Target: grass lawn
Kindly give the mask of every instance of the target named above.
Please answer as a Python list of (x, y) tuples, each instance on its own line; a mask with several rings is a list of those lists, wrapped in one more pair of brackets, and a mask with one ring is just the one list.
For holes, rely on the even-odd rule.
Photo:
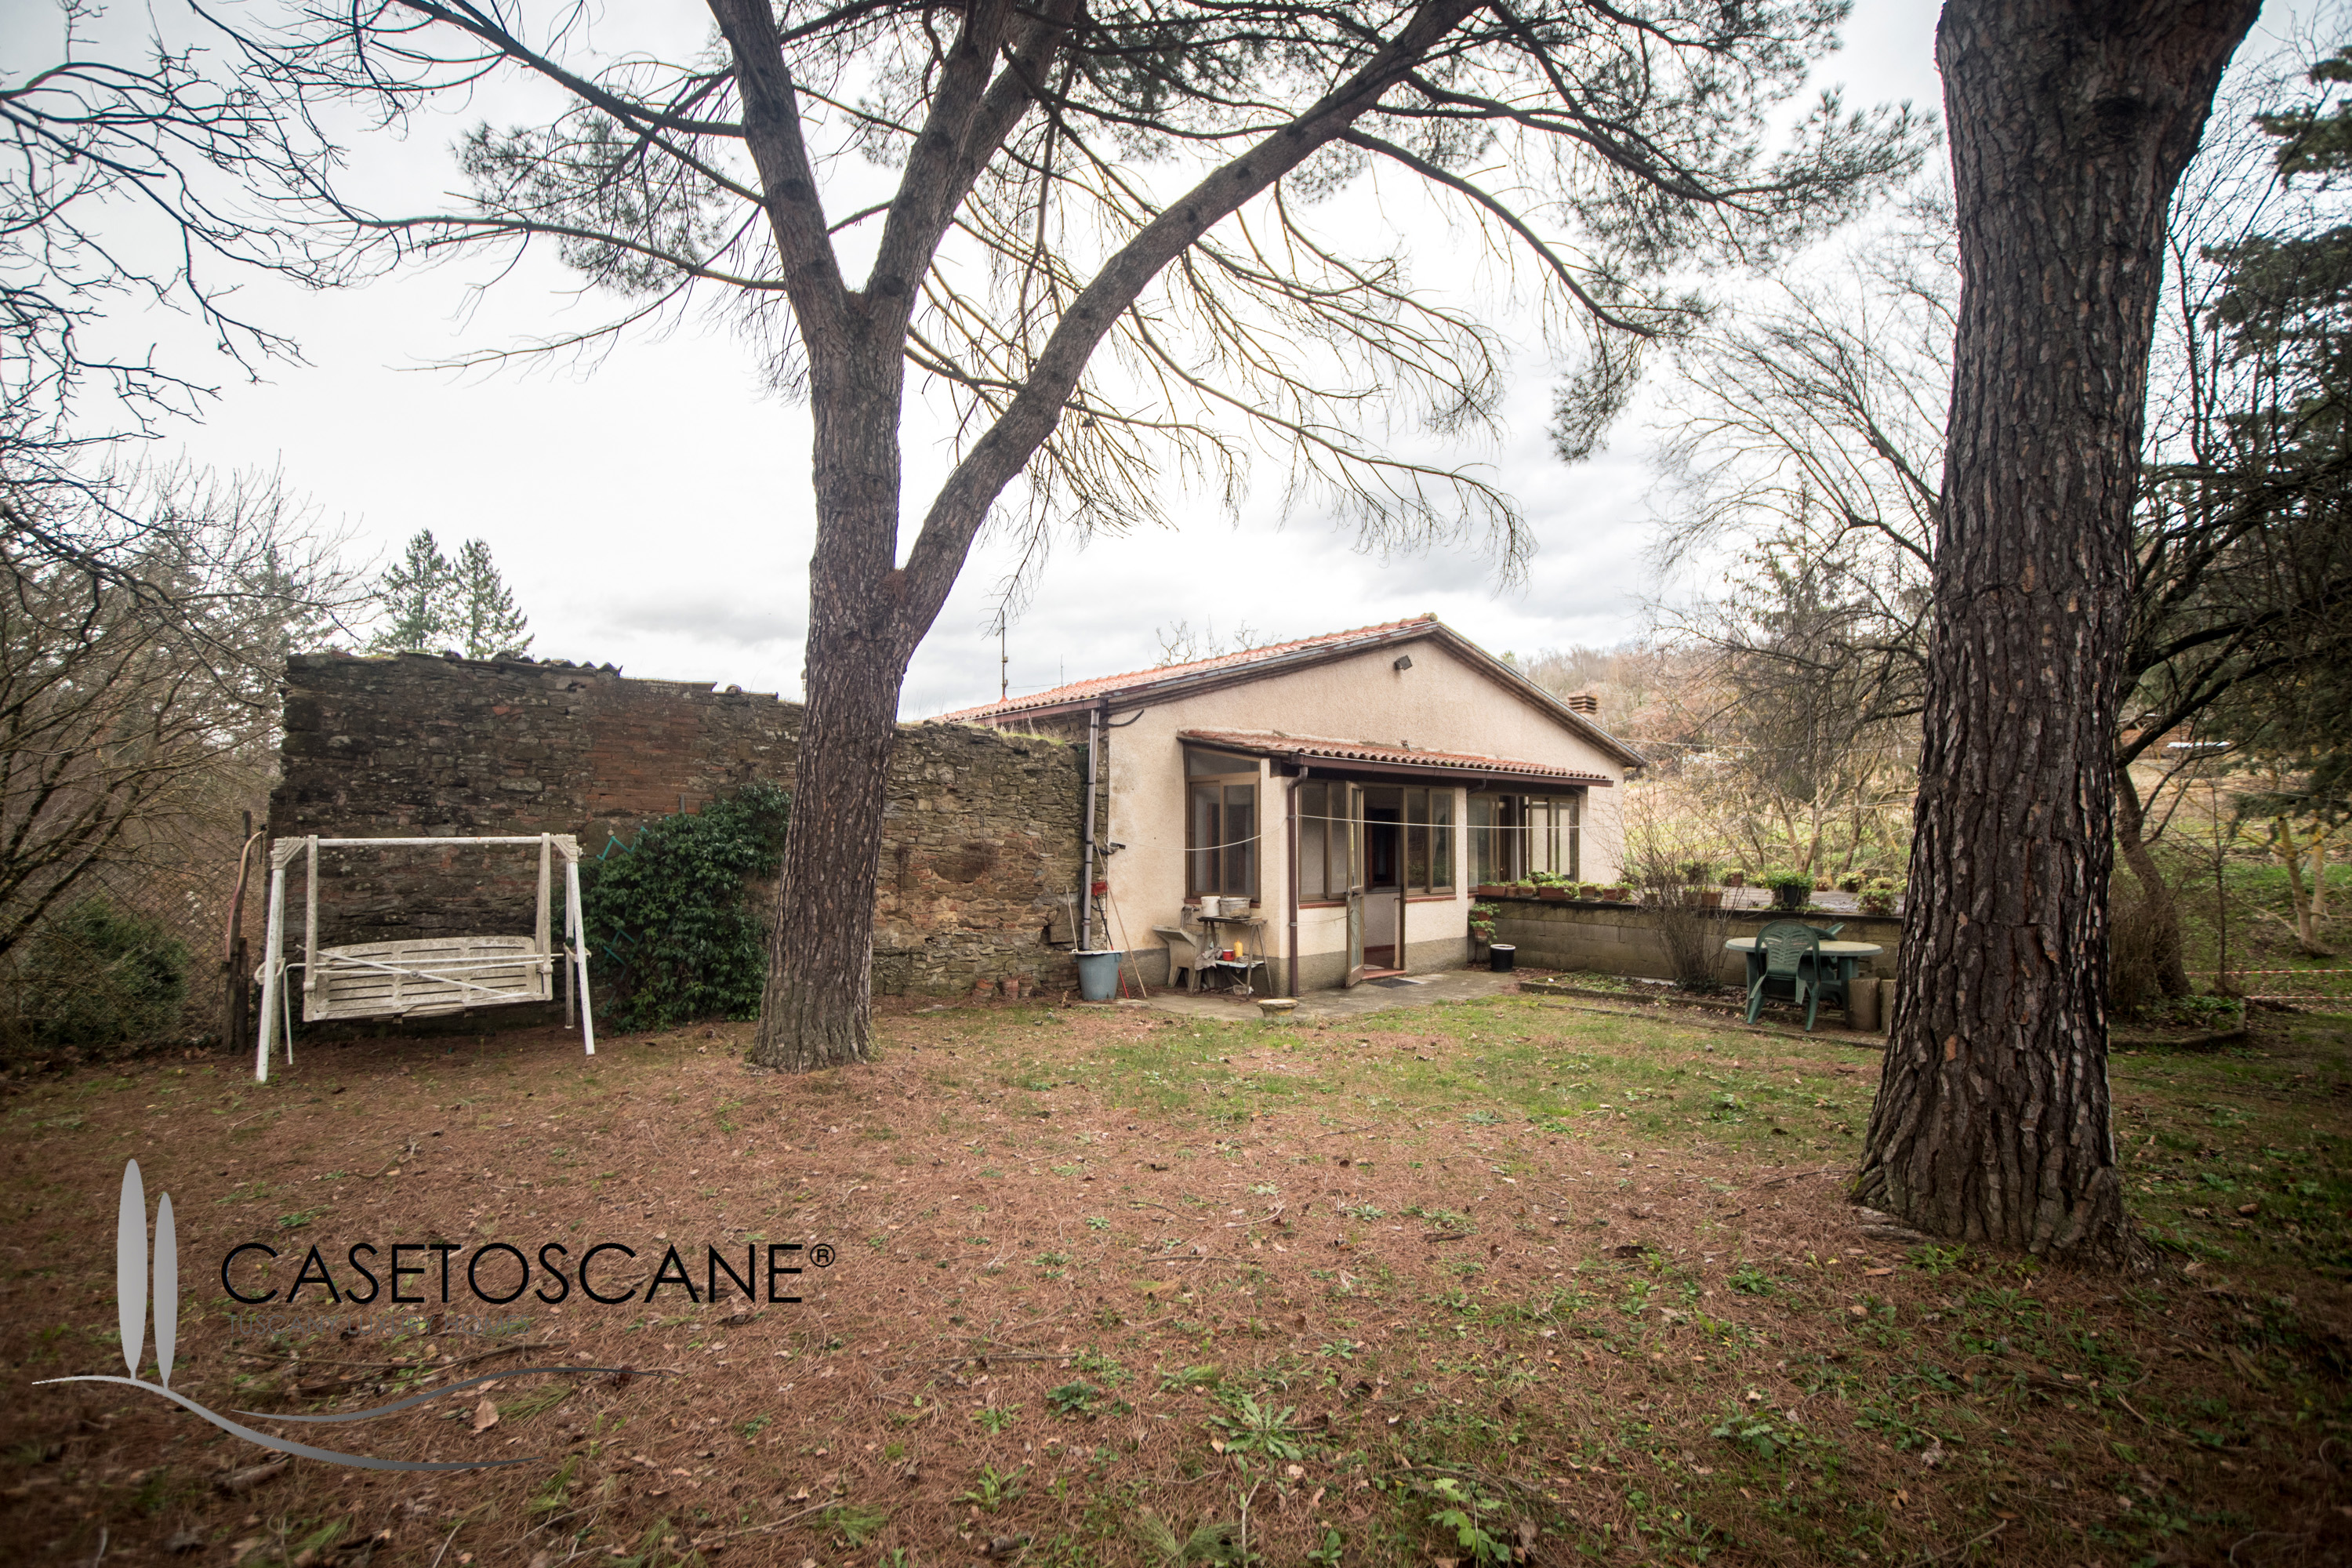
[[(1843, 1201), (1879, 1068), (1866, 1048), (1512, 996), (1314, 1026), (1212, 1025), (1127, 1008), (908, 1007), (883, 1019), (876, 1065), (796, 1079), (744, 1072), (745, 1025), (607, 1039), (593, 1062), (555, 1033), (310, 1046), (265, 1089), (225, 1057), (147, 1063), (6, 1085), (0, 1462), (14, 1561), (215, 1563), (383, 1565), (1118, 1563), (2325, 1563), (2351, 1560), (2352, 1017), (2258, 1014), (2251, 1045), (2219, 1054), (2118, 1056), (2113, 1072), (2129, 1195), (2168, 1265), (2130, 1280), (1871, 1233)], [(184, 1300), (173, 1386), (215, 1411), (334, 1414), (520, 1366), (555, 1366), (352, 1425), (254, 1426), (386, 1458), (530, 1461), (457, 1474), (372, 1473), (300, 1458), (228, 1494), (220, 1479), (268, 1456), (152, 1395), (97, 1383), (34, 1388), (37, 1378), (122, 1371), (111, 1269), (120, 1178), (126, 1157), (175, 1203)], [(407, 1317), (303, 1289), (300, 1329), (232, 1322), (220, 1259), (251, 1240), (238, 1289), (287, 1289), (313, 1246), (339, 1289), (360, 1289), (350, 1249), (413, 1243)], [(789, 1241), (832, 1247), (793, 1304), (707, 1299), (707, 1258)], [(465, 1276), (502, 1295), (541, 1248), (607, 1242), (596, 1289), (629, 1300), (476, 1303)]]

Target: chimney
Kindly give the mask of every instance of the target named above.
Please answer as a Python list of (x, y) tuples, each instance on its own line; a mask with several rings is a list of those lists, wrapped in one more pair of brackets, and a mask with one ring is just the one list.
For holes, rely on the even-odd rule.
[(1597, 696), (1590, 692), (1580, 692), (1569, 695), (1565, 700), (1568, 707), (1573, 711), (1582, 714), (1597, 716), (1599, 710), (1599, 701)]

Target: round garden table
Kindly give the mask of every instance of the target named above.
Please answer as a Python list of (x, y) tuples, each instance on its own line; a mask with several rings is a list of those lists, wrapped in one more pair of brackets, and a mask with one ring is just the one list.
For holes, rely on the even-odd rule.
[[(1822, 939), (1817, 950), (1823, 959), (1836, 962), (1842, 997), (1847, 998), (1846, 1006), (1851, 1016), (1852, 982), (1862, 961), (1878, 955), (1885, 950), (1879, 944), (1864, 942)], [(1728, 938), (1725, 944), (1727, 950), (1743, 954), (1745, 960), (1747, 986), (1752, 989), (1765, 961), (1755, 937)]]

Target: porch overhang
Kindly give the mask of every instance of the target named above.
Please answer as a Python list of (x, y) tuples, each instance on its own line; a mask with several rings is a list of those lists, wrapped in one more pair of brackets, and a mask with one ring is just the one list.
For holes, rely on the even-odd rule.
[(1319, 775), (1391, 779), (1465, 785), (1471, 788), (1507, 787), (1524, 790), (1612, 787), (1617, 781), (1601, 774), (1520, 760), (1477, 754), (1385, 746), (1362, 742), (1287, 735), (1274, 731), (1189, 730), (1179, 731), (1180, 741), (1270, 760), (1287, 772)]

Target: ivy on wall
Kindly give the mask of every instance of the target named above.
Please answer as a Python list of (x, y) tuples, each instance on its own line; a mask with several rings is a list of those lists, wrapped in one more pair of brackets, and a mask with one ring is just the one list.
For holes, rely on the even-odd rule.
[(670, 816), (646, 826), (627, 844), (613, 841), (603, 858), (583, 863), (583, 911), (599, 1015), (627, 1029), (665, 1027), (696, 1018), (748, 1018), (756, 1015), (765, 977), (768, 939), (763, 912), (754, 908), (749, 883), (773, 876), (780, 863), (790, 798), (783, 789), (762, 781), (706, 805), (698, 813)]

